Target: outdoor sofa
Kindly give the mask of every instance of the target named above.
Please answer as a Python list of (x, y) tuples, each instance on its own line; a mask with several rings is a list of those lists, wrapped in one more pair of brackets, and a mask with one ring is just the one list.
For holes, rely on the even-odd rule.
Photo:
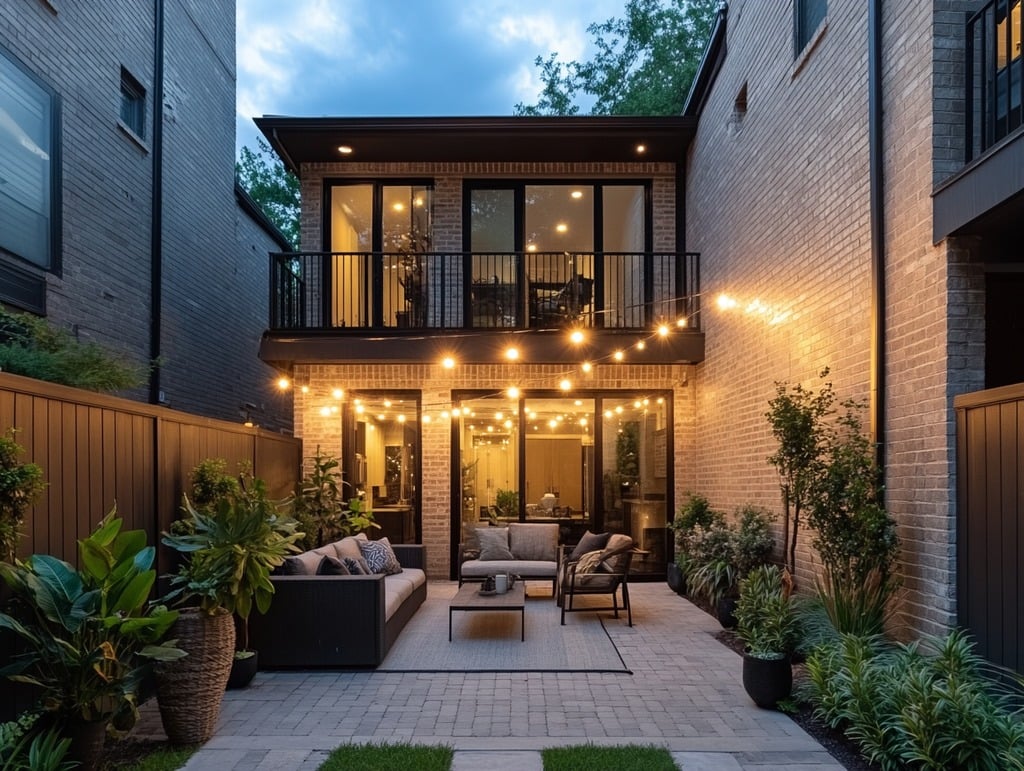
[(250, 617), (250, 647), (257, 651), (260, 669), (287, 668), (376, 667), (381, 663), (406, 624), (426, 598), (426, 555), (424, 545), (389, 545), (401, 568), (401, 572), (360, 575), (323, 575), (326, 556), (336, 563), (361, 553), (367, 542), (364, 534), (342, 540), (288, 559), (284, 567), (292, 573), (270, 576), (276, 592), (266, 614), (253, 613)]
[(475, 529), (474, 542), (459, 545), (459, 585), (468, 582), (483, 581), (487, 576), (499, 573), (509, 573), (517, 575), (522, 579), (551, 581), (554, 592), (558, 571), (558, 553), (559, 525), (550, 523), (512, 523), (505, 527), (483, 527)]

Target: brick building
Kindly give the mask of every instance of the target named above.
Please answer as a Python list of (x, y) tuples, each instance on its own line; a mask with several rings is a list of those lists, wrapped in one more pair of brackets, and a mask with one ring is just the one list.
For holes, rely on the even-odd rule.
[(291, 427), (291, 403), (274, 385), (275, 372), (257, 359), (259, 337), (266, 324), (267, 252), (288, 246), (234, 183), (235, 24), (233, 3), (207, 3), (196, 0), (120, 0), (96, 4), (32, 0), (0, 6), (0, 221), (0, 302), (42, 315), (84, 340), (96, 341), (142, 365), (156, 358), (161, 362), (149, 384), (128, 396), (237, 422), (247, 417), (272, 430)]

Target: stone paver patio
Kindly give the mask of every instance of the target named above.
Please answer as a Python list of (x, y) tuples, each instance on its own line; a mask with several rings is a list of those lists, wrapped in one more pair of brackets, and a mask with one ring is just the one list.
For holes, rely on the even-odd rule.
[[(715, 639), (718, 622), (669, 590), (665, 583), (631, 584), (635, 627), (609, 619), (608, 630), (632, 674), (480, 673), (261, 672), (247, 690), (227, 691), (216, 735), (186, 764), (189, 771), (241, 769), (314, 770), (334, 747), (347, 742), (408, 742), (450, 745), (456, 750), (455, 769), (540, 770), (539, 749), (589, 742), (604, 745), (638, 743), (665, 746), (687, 771), (710, 769), (842, 769), (841, 765), (783, 713), (756, 708), (742, 689), (740, 657)], [(164, 737), (154, 705), (150, 702), (134, 735), (141, 737)], [(438, 644), (446, 644), (446, 629), (438, 628)]]

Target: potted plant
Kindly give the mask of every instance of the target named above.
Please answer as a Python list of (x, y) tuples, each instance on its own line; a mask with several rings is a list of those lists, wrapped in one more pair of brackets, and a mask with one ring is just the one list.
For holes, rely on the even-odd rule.
[(737, 618), (737, 634), (746, 647), (743, 659), (743, 683), (748, 694), (757, 705), (764, 708), (774, 708), (779, 701), (788, 697), (792, 688), (791, 654), (797, 642), (800, 631), (799, 620), (781, 568), (775, 565), (765, 565), (753, 569), (740, 583), (740, 593), (735, 613)]
[(670, 587), (680, 595), (685, 595), (688, 589), (686, 577), (691, 568), (692, 556), (698, 543), (716, 520), (716, 513), (711, 509), (707, 497), (694, 493), (688, 493), (688, 499), (680, 508), (671, 525), (674, 532), (674, 541), (676, 556), (675, 562), (669, 563), (667, 576)]
[[(255, 653), (248, 651), (248, 618), (253, 608), (265, 613), (275, 590), (268, 575), (290, 553), (299, 551), (296, 543), (304, 534), (297, 532), (295, 519), (282, 515), (267, 495), (263, 481), (251, 477), (237, 488), (200, 509), (185, 497), (184, 510), (188, 524), (180, 535), (165, 534), (162, 542), (186, 556), (178, 573), (172, 577), (168, 600), (199, 603), (181, 613), (193, 635), (181, 638), (180, 646), (196, 654), (196, 661), (210, 661), (207, 667), (166, 666), (157, 669), (158, 699), (166, 731), (174, 743), (200, 743), (212, 734), (235, 659), (236, 638), (232, 615), (239, 618), (238, 661), (252, 660), (247, 668), (255, 673)], [(194, 716), (197, 701), (207, 705), (201, 720)], [(217, 650), (207, 649), (208, 642)]]
[(513, 490), (499, 489), (495, 495), (495, 508), (502, 519), (517, 519), (519, 515), (519, 493)]
[(154, 548), (146, 545), (146, 534), (143, 530), (122, 531), (122, 521), (112, 509), (92, 534), (79, 543), (80, 569), (49, 555), (36, 554), (23, 561), (0, 563), (0, 575), (14, 593), (8, 613), (0, 613), (0, 627), (15, 633), (25, 644), (24, 651), (14, 657), (0, 672), (1, 676), (41, 688), (40, 704), (71, 743), (70, 755), (85, 768), (95, 767), (108, 725), (116, 731), (128, 731), (138, 718), (137, 705), (140, 686), (156, 661), (173, 661), (185, 655), (172, 642), (162, 642), (179, 614), (148, 600), (155, 581)]
[(291, 499), (294, 515), (299, 527), (305, 534), (300, 545), (308, 549), (317, 548), (346, 536), (353, 535), (378, 525), (373, 521), (372, 513), (366, 511), (363, 501), (357, 496), (346, 498), (342, 490), (350, 483), (343, 481), (339, 462), (336, 458), (322, 454), (318, 445), (315, 455), (309, 459), (312, 465), (311, 472), (301, 482)]
[(0, 561), (14, 563), (20, 531), (26, 513), (45, 487), (42, 469), (34, 463), (19, 463), (18, 458), (25, 450), (15, 442), (15, 428), (10, 428), (4, 434), (0, 434)]

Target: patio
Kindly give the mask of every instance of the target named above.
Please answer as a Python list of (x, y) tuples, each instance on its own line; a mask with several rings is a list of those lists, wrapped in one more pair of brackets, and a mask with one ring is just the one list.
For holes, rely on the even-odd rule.
[[(698, 769), (842, 769), (839, 763), (783, 713), (757, 709), (742, 690), (740, 657), (713, 638), (719, 628), (716, 621), (660, 583), (631, 584), (635, 626), (603, 616), (609, 634), (632, 675), (626, 673), (520, 672), (442, 672), (432, 673), (340, 672), (262, 672), (248, 689), (227, 692), (217, 733), (186, 765), (187, 771), (242, 769), (316, 769), (331, 749), (344, 742), (408, 742), (454, 746), (456, 768), (541, 769), (538, 749), (589, 742), (605, 745), (644, 743), (666, 746), (687, 771)], [(139, 738), (163, 738), (155, 703), (148, 703), (134, 735)], [(599, 624), (597, 617), (576, 613), (570, 624)], [(530, 583), (530, 594), (550, 593), (550, 587)], [(447, 645), (447, 629), (437, 628), (437, 645)], [(446, 582), (430, 585), (438, 591), (448, 591)]]

